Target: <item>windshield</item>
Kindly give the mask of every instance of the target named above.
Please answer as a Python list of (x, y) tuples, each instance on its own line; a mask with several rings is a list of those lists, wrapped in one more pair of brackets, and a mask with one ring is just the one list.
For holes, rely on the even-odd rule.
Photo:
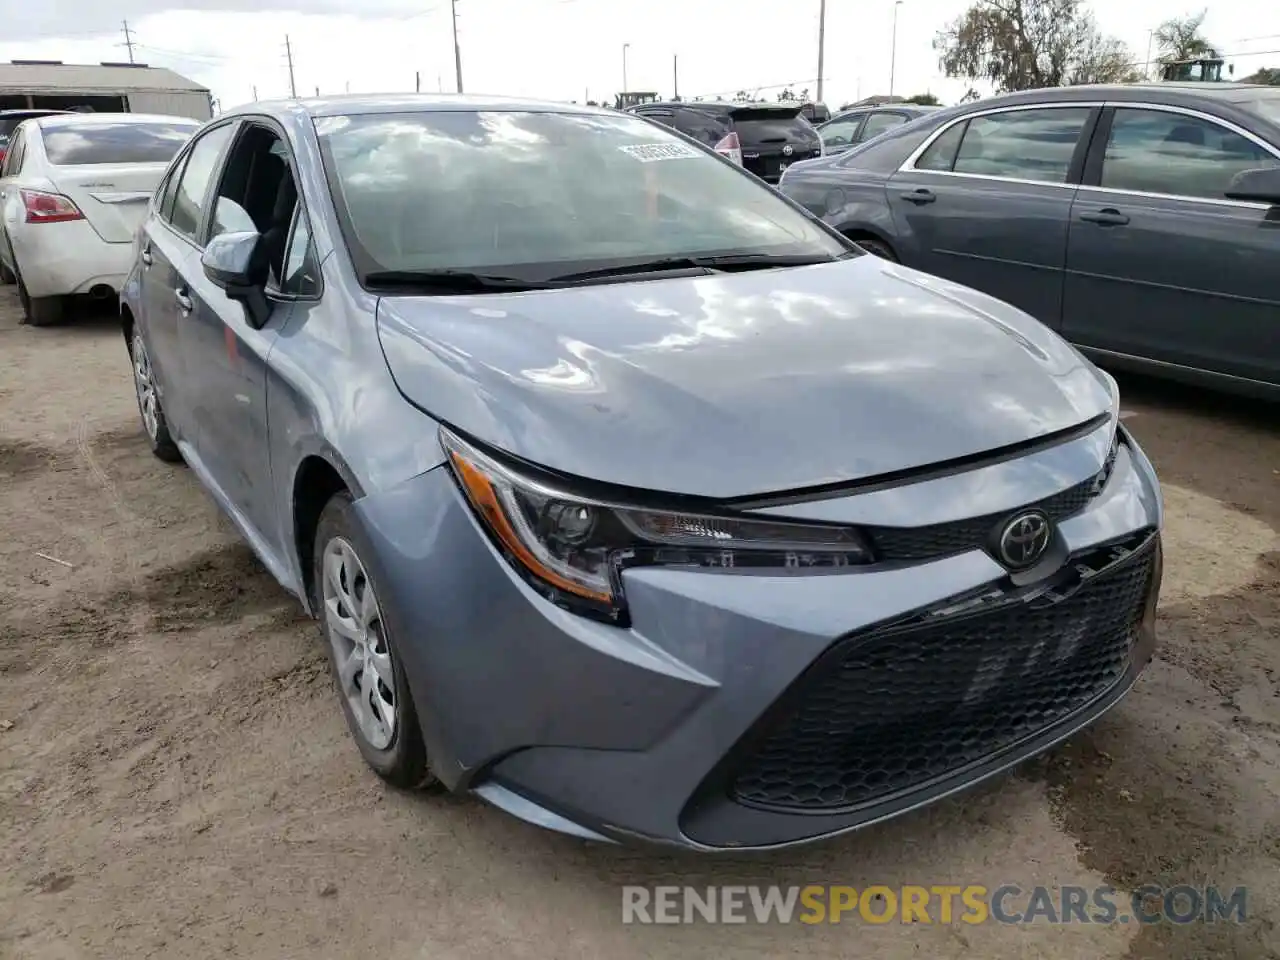
[(319, 118), (316, 126), (345, 238), (359, 272), (459, 270), (537, 278), (630, 261), (685, 257), (751, 254), (829, 258), (847, 254), (848, 248), (757, 180), (659, 126), (633, 116), (560, 113), (440, 111)]
[(45, 125), (42, 132), (46, 153), (51, 164), (58, 165), (152, 163), (168, 163), (199, 126), (193, 122), (114, 122), (103, 121)]

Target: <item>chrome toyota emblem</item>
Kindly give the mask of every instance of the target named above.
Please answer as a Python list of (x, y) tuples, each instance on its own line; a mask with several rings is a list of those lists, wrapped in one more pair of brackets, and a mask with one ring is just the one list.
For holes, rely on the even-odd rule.
[(997, 542), (998, 560), (1011, 569), (1023, 569), (1031, 566), (1041, 558), (1049, 545), (1052, 534), (1052, 525), (1048, 516), (1041, 511), (1035, 510), (1016, 515), (1005, 524), (1000, 533)]
[(791, 156), (794, 151), (793, 147), (788, 144), (783, 146), (781, 151), (784, 156)]

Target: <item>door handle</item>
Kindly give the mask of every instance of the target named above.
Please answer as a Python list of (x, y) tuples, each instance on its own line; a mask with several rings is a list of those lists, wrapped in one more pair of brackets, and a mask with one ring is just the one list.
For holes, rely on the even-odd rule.
[(1080, 214), (1080, 220), (1105, 226), (1124, 225), (1130, 223), (1130, 218), (1113, 208), (1105, 208), (1096, 212)]
[(175, 298), (180, 308), (185, 313), (190, 313), (193, 308), (193, 302), (184, 289), (179, 289), (175, 291)]
[(900, 198), (917, 205), (922, 205), (934, 202), (937, 198), (933, 191), (926, 188), (918, 188), (917, 190), (902, 193)]
[(149, 247), (150, 246), (143, 248), (139, 255), (140, 259), (145, 266), (151, 266), (153, 262), (153, 257)]

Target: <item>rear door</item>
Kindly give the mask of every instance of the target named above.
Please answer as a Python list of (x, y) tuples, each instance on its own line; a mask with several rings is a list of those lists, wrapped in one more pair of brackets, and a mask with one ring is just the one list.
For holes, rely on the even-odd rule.
[(183, 276), (189, 273), (192, 260), (198, 261), (195, 242), (203, 222), (213, 173), (235, 127), (234, 122), (215, 126), (201, 134), (174, 168), (155, 212), (146, 219), (138, 239), (143, 330), (166, 415), (172, 430), (184, 441), (195, 442), (194, 417), (200, 401), (182, 352), (181, 328), (190, 318), (190, 290)]
[(803, 116), (798, 105), (784, 105), (753, 104), (729, 109), (734, 130), (739, 134), (745, 168), (767, 182), (777, 183), (782, 173), (791, 163), (821, 155), (821, 141), (816, 131)]
[(1229, 201), (1224, 194), (1232, 178), (1242, 170), (1280, 166), (1280, 148), (1227, 121), (1186, 109), (1149, 105), (1115, 105), (1105, 113), (1072, 212), (1067, 259), (1063, 333), (1074, 342), (1099, 349), (1271, 383), (1280, 382), (1280, 217), (1267, 204)]
[(887, 198), (894, 215), (899, 255), (905, 264), (964, 284), (1007, 301), (1056, 328), (1061, 320), (1063, 272), (1071, 206), (1090, 135), (1100, 109), (1097, 105), (1047, 104), (974, 113), (943, 126), (920, 146), (886, 184)]
[(146, 215), (147, 206), (170, 161), (195, 130), (196, 124), (176, 120), (172, 122), (111, 121), (89, 122), (78, 118), (68, 122), (45, 122), (43, 133), (44, 150), (50, 166), (50, 178), (58, 191), (71, 198), (100, 237), (108, 243), (130, 243)]

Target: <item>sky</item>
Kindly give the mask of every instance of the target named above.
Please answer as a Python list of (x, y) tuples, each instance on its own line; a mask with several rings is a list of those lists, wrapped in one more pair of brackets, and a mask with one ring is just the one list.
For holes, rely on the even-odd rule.
[[(170, 0), (119, 0), (109, 5), (92, 0), (0, 0), (0, 59), (53, 59), (75, 64), (127, 60), (122, 21), (128, 19), (136, 61), (170, 68), (209, 87), (223, 109), (251, 100), (290, 96), (285, 37), (290, 37), (297, 95), (410, 91), (456, 90), (449, 0), (365, 0), (358, 4), (327, 0), (205, 0), (176, 5)], [(627, 88), (671, 95), (675, 57), (681, 96), (729, 96), (741, 89), (772, 100), (784, 85), (816, 94), (819, 0), (567, 0), (456, 0), (464, 91), (563, 100), (609, 99), (623, 87), (625, 58)], [(824, 100), (833, 106), (890, 90), (901, 96), (931, 91), (946, 103), (956, 102), (970, 84), (940, 76), (932, 41), (938, 30), (965, 10), (969, 0), (904, 0), (898, 6), (894, 45), (894, 0), (827, 0)], [(1221, 0), (1209, 7), (1204, 30), (1242, 77), (1263, 66), (1280, 66), (1280, 4)], [(1094, 11), (1101, 30), (1126, 42), (1136, 62), (1147, 60), (1149, 32), (1169, 17), (1199, 11), (1152, 0), (1129, 0), (1122, 4), (1095, 4)]]

